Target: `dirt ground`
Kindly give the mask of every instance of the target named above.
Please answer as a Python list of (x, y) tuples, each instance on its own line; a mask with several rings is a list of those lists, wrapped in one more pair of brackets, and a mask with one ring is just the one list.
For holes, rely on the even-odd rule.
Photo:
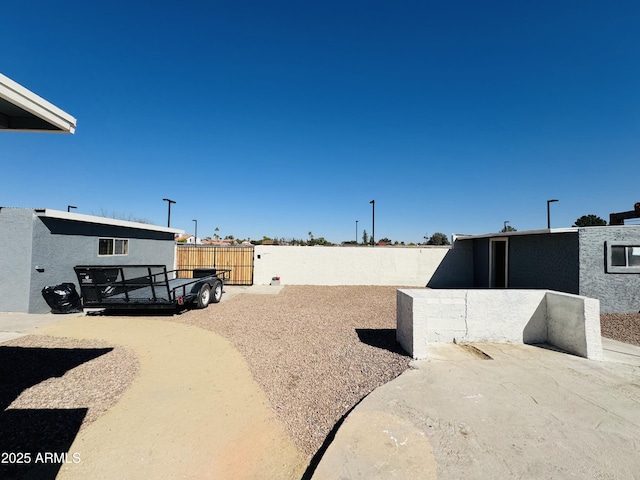
[[(297, 480), (302, 477), (316, 447), (315, 438), (324, 438), (342, 412), (323, 409), (318, 401), (328, 391), (336, 397), (332, 403), (347, 409), (374, 388), (397, 375), (396, 368), (404, 371), (406, 361), (390, 344), (394, 315), (393, 300), (384, 290), (373, 296), (371, 287), (358, 294), (358, 290), (325, 289), (320, 303), (313, 289), (300, 287), (273, 297), (251, 296), (176, 317), (88, 316), (71, 317), (37, 328), (36, 336), (98, 341), (104, 346), (121, 347), (136, 354), (136, 375), (117, 402), (79, 430), (68, 451), (71, 461), (62, 465), (57, 476), (44, 476), (36, 469), (27, 478), (41, 479), (130, 478), (254, 479)], [(640, 344), (638, 315), (602, 316), (602, 334), (629, 343)], [(299, 377), (310, 379), (304, 388), (292, 389), (296, 402), (284, 402), (291, 374), (306, 371)], [(66, 407), (36, 406), (30, 408), (67, 412)], [(312, 448), (304, 449), (298, 438), (306, 439)], [(265, 378), (273, 378), (273, 386), (265, 382)], [(245, 318), (244, 322), (236, 321), (235, 315)], [(112, 389), (106, 382), (102, 388)]]
[(108, 318), (74, 317), (38, 329), (38, 334), (85, 339), (99, 339), (132, 349), (140, 361), (140, 373), (116, 405), (105, 414), (79, 432), (69, 451), (69, 456), (81, 461), (63, 464), (57, 479), (165, 478), (212, 479), (300, 479), (309, 459), (294, 446), (274, 414), (263, 392), (252, 378), (244, 359), (227, 340), (214, 333), (191, 326), (145, 318)]

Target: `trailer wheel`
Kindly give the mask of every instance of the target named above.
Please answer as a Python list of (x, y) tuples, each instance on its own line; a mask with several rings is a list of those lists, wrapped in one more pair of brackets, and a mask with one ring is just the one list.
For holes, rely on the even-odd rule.
[(223, 289), (222, 282), (218, 281), (214, 283), (212, 301), (214, 303), (219, 303), (221, 300), (223, 292)]
[(202, 285), (202, 286), (198, 294), (197, 299), (197, 308), (201, 309), (206, 308), (209, 304), (211, 297), (210, 286), (206, 283)]

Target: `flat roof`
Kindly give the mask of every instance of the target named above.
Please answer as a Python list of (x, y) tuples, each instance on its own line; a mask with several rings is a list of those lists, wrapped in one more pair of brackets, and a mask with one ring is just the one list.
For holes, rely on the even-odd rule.
[(105, 225), (109, 225), (137, 229), (154, 231), (177, 234), (184, 233), (184, 230), (137, 222), (116, 219), (76, 213), (49, 209), (32, 209), (40, 218), (53, 218), (72, 221)]
[(76, 126), (76, 119), (70, 115), (34, 93), (0, 73), (0, 130), (31, 132), (74, 133)]
[(453, 236), (457, 240), (488, 238), (518, 236), (525, 235), (548, 234), (557, 234), (577, 232), (579, 231), (579, 227), (571, 227), (567, 228), (557, 228), (536, 230), (520, 231), (499, 232), (493, 233), (473, 235), (457, 234)]

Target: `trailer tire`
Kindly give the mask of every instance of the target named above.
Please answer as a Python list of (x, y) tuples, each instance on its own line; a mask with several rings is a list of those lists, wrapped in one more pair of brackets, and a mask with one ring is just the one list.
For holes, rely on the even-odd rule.
[(206, 308), (209, 304), (211, 300), (211, 289), (209, 285), (205, 283), (201, 287), (197, 297), (197, 308), (202, 309)]
[(213, 294), (211, 300), (212, 303), (219, 303), (221, 300), (223, 292), (223, 287), (222, 282), (218, 281), (217, 280), (214, 284), (213, 289)]

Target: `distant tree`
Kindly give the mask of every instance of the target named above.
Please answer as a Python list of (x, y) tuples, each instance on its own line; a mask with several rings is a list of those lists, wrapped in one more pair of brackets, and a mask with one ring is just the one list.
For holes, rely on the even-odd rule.
[(509, 225), (505, 226), (500, 232), (501, 233), (510, 232), (514, 232), (518, 230)]
[(427, 242), (428, 245), (450, 245), (448, 238), (445, 234), (440, 232), (436, 232), (431, 236)]
[(362, 243), (365, 245), (369, 244), (369, 237), (366, 231), (367, 230), (363, 230), (362, 239)]
[(577, 219), (574, 226), (580, 227), (599, 226), (606, 226), (607, 222), (603, 219), (593, 214), (584, 215)]
[(146, 224), (152, 224), (152, 222), (146, 218), (136, 217), (132, 214), (117, 213), (115, 212), (109, 214), (107, 210), (101, 209), (101, 212), (99, 216), (109, 218)]
[(317, 237), (319, 238), (314, 238), (309, 241), (307, 245), (313, 246), (320, 245), (327, 246), (332, 245), (332, 243), (328, 241), (323, 237)]
[(277, 237), (274, 237), (272, 238), (268, 236), (263, 236), (262, 240), (260, 241), (261, 243), (261, 245), (279, 245), (280, 243)]
[(383, 239), (378, 240), (378, 244), (382, 243), (387, 244), (392, 244), (392, 240), (386, 237), (382, 238)]
[(215, 240), (219, 240), (220, 238), (219, 234), (217, 233), (220, 231), (218, 227), (216, 227), (214, 231), (215, 231), (214, 236)]

